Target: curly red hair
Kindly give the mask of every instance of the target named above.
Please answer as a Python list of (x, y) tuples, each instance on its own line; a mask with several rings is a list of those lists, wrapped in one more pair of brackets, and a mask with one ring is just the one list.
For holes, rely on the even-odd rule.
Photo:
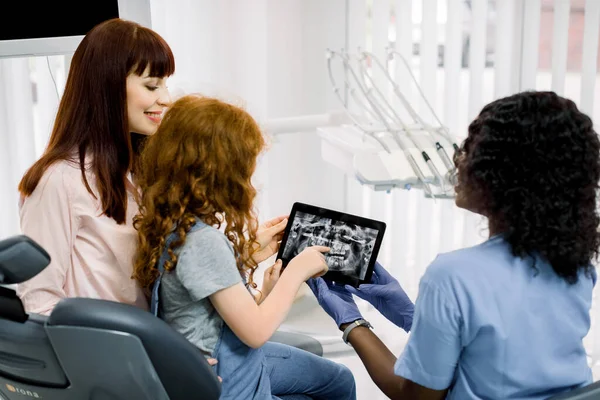
[(175, 227), (180, 239), (171, 243), (168, 250), (170, 256), (165, 265), (165, 270), (173, 270), (178, 260), (173, 250), (183, 243), (187, 234), (197, 218), (209, 225), (219, 228), (225, 222), (225, 234), (232, 243), (239, 270), (247, 277), (248, 284), (253, 284), (253, 274), (257, 266), (251, 257), (256, 239), (257, 219), (252, 206), (257, 193), (251, 182), (257, 158), (265, 145), (264, 137), (256, 121), (243, 109), (216, 99), (193, 95), (187, 95), (174, 102), (165, 114), (162, 122), (156, 133), (147, 140), (140, 158), (140, 171), (138, 179), (142, 194), (139, 213), (134, 219), (134, 225), (138, 232), (138, 249), (135, 257), (133, 277), (145, 288), (149, 288), (158, 276), (157, 263), (165, 247), (167, 237)]

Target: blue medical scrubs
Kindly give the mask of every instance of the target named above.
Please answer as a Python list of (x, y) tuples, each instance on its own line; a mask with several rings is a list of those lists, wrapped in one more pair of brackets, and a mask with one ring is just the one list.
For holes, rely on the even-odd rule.
[(591, 383), (592, 375), (582, 340), (588, 333), (590, 326), (590, 311), (596, 275), (590, 276), (581, 273), (577, 284), (571, 285), (557, 275), (549, 264), (537, 258), (533, 269), (533, 258), (524, 259), (513, 256), (509, 244), (499, 235), (477, 246), (439, 255), (429, 267), (421, 280), (410, 338), (395, 366), (395, 373), (428, 388), (439, 390), (450, 388), (446, 399), (545, 399), (552, 395)]

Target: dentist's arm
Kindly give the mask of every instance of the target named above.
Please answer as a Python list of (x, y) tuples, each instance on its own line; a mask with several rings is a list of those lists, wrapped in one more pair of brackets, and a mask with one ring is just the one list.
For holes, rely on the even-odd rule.
[[(365, 326), (358, 326), (351, 330), (347, 338), (348, 342), (352, 345), (366, 368), (371, 378), (384, 394), (391, 399), (407, 399), (440, 400), (445, 398), (447, 390), (432, 390), (395, 374), (394, 368), (397, 360), (395, 356), (375, 334), (372, 330)], [(311, 279), (307, 282), (322, 307), (335, 321), (342, 331), (352, 322), (362, 318), (360, 313), (350, 293), (345, 289), (325, 282), (322, 278)]]
[[(353, 329), (348, 336), (348, 341), (353, 347), (365, 366), (371, 378), (384, 394), (393, 400), (398, 399), (406, 399), (441, 400), (445, 398), (447, 390), (435, 390), (427, 388), (395, 374), (394, 368), (397, 358), (387, 347), (372, 330), (364, 326), (360, 326)], [(345, 329), (348, 324), (343, 324), (339, 329)]]

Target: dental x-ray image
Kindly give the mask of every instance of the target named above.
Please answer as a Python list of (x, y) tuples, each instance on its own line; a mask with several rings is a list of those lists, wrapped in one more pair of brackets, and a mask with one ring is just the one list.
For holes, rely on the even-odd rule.
[(347, 222), (337, 221), (303, 212), (296, 212), (284, 247), (282, 259), (288, 261), (298, 254), (308, 246), (319, 245), (332, 248), (325, 256), (330, 272), (338, 272), (355, 280), (360, 281), (364, 280), (378, 235), (378, 230)]

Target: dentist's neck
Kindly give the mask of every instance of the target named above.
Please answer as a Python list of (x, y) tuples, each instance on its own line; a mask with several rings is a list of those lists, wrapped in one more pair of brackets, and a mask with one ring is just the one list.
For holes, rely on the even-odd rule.
[(490, 238), (499, 234), (503, 233), (506, 229), (503, 223), (502, 223), (496, 218), (492, 218), (488, 217), (489, 235)]

